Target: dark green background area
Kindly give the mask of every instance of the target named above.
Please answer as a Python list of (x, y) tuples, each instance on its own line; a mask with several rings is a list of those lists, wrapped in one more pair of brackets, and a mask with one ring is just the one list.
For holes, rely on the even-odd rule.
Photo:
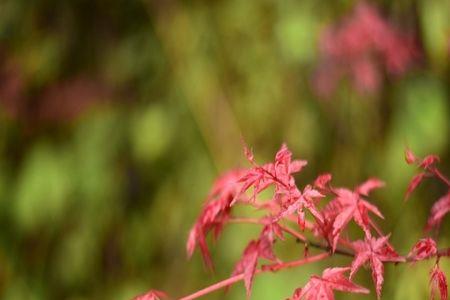
[[(230, 275), (247, 242), (258, 234), (258, 226), (230, 225), (211, 248), (216, 267), (215, 274), (206, 271), (197, 252), (191, 261), (186, 260), (185, 245), (187, 235), (215, 178), (228, 169), (247, 166), (241, 147), (241, 136), (252, 147), (259, 162), (270, 161), (282, 142), (286, 142), (296, 158), (306, 159), (310, 164), (295, 178), (301, 188), (322, 172), (331, 171), (335, 185), (353, 187), (373, 175), (386, 181), (386, 187), (374, 193), (371, 199), (382, 211), (387, 220), (380, 223), (385, 232), (392, 232), (391, 242), (404, 255), (421, 236), (432, 203), (445, 192), (445, 186), (427, 179), (407, 203), (402, 200), (408, 182), (416, 170), (404, 162), (403, 149), (408, 146), (418, 155), (440, 154), (442, 171), (450, 176), (449, 126), (450, 62), (450, 3), (445, 0), (381, 1), (373, 2), (385, 16), (403, 28), (413, 28), (417, 32), (423, 53), (420, 61), (404, 76), (397, 78), (385, 76), (383, 88), (373, 95), (361, 95), (344, 80), (330, 100), (316, 97), (311, 85), (312, 76), (319, 63), (318, 44), (321, 31), (350, 13), (356, 1), (274, 0), (251, 1), (243, 0), (178, 1), (148, 0), (62, 0), (0, 0), (0, 299), (127, 299), (150, 288), (162, 289), (175, 297), (187, 294)], [(320, 274), (325, 267), (349, 265), (350, 259), (336, 257), (323, 262), (276, 274), (264, 274), (255, 279), (252, 299), (286, 299), (313, 274)], [(428, 274), (432, 261), (414, 265), (386, 266), (383, 299), (425, 299), (428, 295)], [(303, 246), (288, 238), (275, 249), (283, 259), (296, 259), (303, 253)], [(371, 289), (370, 296), (339, 294), (340, 299), (376, 299), (369, 270), (360, 270), (354, 281)], [(204, 299), (245, 299), (245, 290), (241, 282), (226, 294), (218, 292)], [(450, 217), (446, 218), (439, 241), (442, 247), (450, 245)], [(443, 260), (442, 266), (450, 277), (450, 262)]]

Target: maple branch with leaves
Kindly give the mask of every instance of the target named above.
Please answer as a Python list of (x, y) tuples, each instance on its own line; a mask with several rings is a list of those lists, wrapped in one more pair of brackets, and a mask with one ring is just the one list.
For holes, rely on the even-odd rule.
[[(380, 300), (384, 276), (384, 264), (415, 262), (433, 258), (437, 260), (430, 274), (432, 300), (438, 289), (442, 300), (448, 300), (447, 278), (439, 266), (439, 260), (443, 257), (450, 257), (450, 248), (438, 249), (436, 241), (430, 237), (421, 238), (406, 256), (399, 255), (389, 241), (390, 234), (384, 234), (372, 217), (384, 218), (379, 209), (367, 200), (371, 191), (384, 186), (384, 182), (376, 178), (371, 178), (353, 189), (331, 186), (332, 174), (324, 174), (317, 177), (313, 184), (307, 185), (301, 190), (296, 184), (293, 174), (300, 172), (308, 163), (303, 160), (292, 160), (292, 154), (284, 143), (275, 156), (274, 162), (262, 165), (256, 164), (253, 153), (244, 145), (244, 153), (252, 167), (248, 169), (234, 170), (220, 177), (213, 186), (201, 213), (189, 234), (187, 245), (188, 257), (192, 256), (195, 249), (199, 248), (206, 266), (213, 270), (213, 265), (206, 239), (207, 235), (211, 233), (214, 239), (218, 238), (225, 225), (232, 223), (261, 225), (262, 229), (258, 237), (249, 242), (230, 277), (178, 300), (193, 300), (243, 280), (247, 293), (250, 298), (254, 276), (267, 271), (273, 272), (319, 261), (336, 254), (353, 258), (350, 266), (328, 268), (323, 271), (322, 276), (313, 275), (305, 286), (294, 291), (291, 300), (334, 299), (333, 290), (347, 292), (368, 294), (369, 290), (351, 281), (356, 272), (364, 265), (370, 266), (377, 296)], [(435, 155), (429, 155), (422, 159), (415, 156), (410, 150), (406, 150), (405, 155), (407, 164), (415, 164), (420, 172), (412, 178), (405, 194), (405, 201), (420, 184), (424, 178), (433, 177), (444, 183), (448, 189), (447, 193), (434, 203), (424, 231), (437, 233), (443, 219), (450, 211), (450, 190), (449, 181), (436, 166), (440, 159)], [(303, 258), (283, 263), (276, 255), (273, 248), (276, 241), (284, 241), (287, 233), (305, 245), (305, 253)], [(232, 209), (236, 204), (248, 206), (265, 211), (265, 215), (260, 218), (246, 218), (233, 215)], [(364, 232), (364, 239), (350, 240), (344, 233), (352, 221)], [(167, 295), (159, 291), (152, 290), (134, 299), (139, 300), (155, 300), (166, 298)], [(257, 197), (269, 187), (273, 187), (272, 197), (268, 200), (262, 201)], [(307, 255), (310, 246), (323, 252), (313, 256)], [(257, 268), (262, 259), (271, 262)], [(305, 237), (306, 231), (313, 235), (314, 239)], [(312, 218), (306, 219), (306, 213), (310, 214)], [(292, 228), (293, 222), (300, 230)]]

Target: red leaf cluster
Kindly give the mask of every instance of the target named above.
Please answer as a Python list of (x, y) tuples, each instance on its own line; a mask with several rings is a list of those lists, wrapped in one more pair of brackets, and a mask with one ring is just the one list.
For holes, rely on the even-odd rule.
[(353, 191), (343, 188), (329, 188), (328, 193), (335, 195), (335, 198), (326, 205), (322, 212), (324, 216), (324, 223), (317, 222), (316, 228), (316, 232), (324, 237), (332, 247), (333, 251), (336, 249), (341, 234), (351, 220), (354, 220), (357, 225), (362, 228), (367, 237), (371, 237), (371, 233), (370, 229), (374, 224), (369, 215), (370, 212), (381, 218), (384, 218), (378, 208), (364, 199), (363, 196), (367, 196), (371, 190), (384, 186), (383, 182), (376, 178), (372, 178), (357, 187)]
[[(372, 252), (364, 252), (364, 242), (358, 249), (358, 260), (352, 269), (352, 273), (368, 259), (373, 264), (376, 276), (377, 292), (381, 291), (383, 261), (401, 261), (399, 257), (390, 247), (372, 237), (372, 229), (377, 229), (369, 216), (369, 212), (381, 218), (384, 218), (378, 208), (369, 202), (366, 198), (372, 190), (385, 186), (383, 181), (375, 178), (370, 178), (353, 190), (332, 187), (330, 183), (332, 178), (331, 174), (323, 174), (316, 179), (313, 185), (307, 185), (301, 190), (297, 187), (293, 174), (299, 172), (308, 162), (301, 160), (292, 160), (292, 154), (284, 143), (275, 156), (274, 162), (259, 165), (255, 162), (253, 154), (248, 147), (244, 147), (244, 153), (252, 167), (246, 170), (241, 170), (237, 173), (231, 173), (217, 182), (210, 197), (199, 218), (191, 231), (188, 243), (188, 251), (191, 255), (194, 248), (198, 245), (207, 263), (211, 264), (204, 236), (212, 229), (216, 234), (231, 217), (231, 207), (238, 203), (248, 205), (267, 210), (267, 215), (259, 221), (264, 227), (258, 239), (249, 242), (234, 270), (233, 275), (244, 274), (244, 280), (248, 296), (250, 295), (253, 278), (257, 268), (259, 257), (275, 262), (277, 259), (273, 251), (273, 244), (276, 238), (282, 238), (282, 230), (278, 223), (282, 220), (291, 220), (296, 219), (299, 226), (302, 230), (306, 228), (313, 229), (317, 236), (322, 237), (335, 252), (340, 242), (341, 235), (352, 220), (362, 229), (366, 237), (367, 245), (381, 245)], [(273, 197), (261, 203), (257, 196), (270, 186), (274, 186)], [(328, 196), (332, 197), (321, 211), (316, 206), (319, 201)], [(310, 212), (314, 220), (313, 224), (306, 220), (306, 211)], [(368, 258), (363, 260), (363, 253)], [(346, 243), (351, 245), (350, 241)]]
[(395, 75), (403, 74), (418, 56), (418, 49), (412, 36), (401, 31), (390, 22), (383, 18), (377, 9), (367, 3), (362, 2), (356, 6), (353, 13), (336, 26), (329, 28), (322, 34), (320, 46), (322, 61), (314, 80), (315, 88), (319, 95), (328, 96), (335, 91), (338, 81), (343, 77), (347, 77), (355, 88), (361, 92), (374, 92), (380, 88), (382, 81), (382, 71), (385, 70), (388, 74)]
[[(332, 174), (325, 173), (317, 177), (313, 184), (306, 184), (300, 189), (295, 181), (294, 174), (300, 172), (307, 163), (303, 160), (295, 160), (284, 143), (276, 154), (273, 162), (260, 165), (255, 160), (253, 153), (245, 145), (244, 154), (252, 167), (231, 171), (220, 177), (215, 183), (196, 222), (190, 231), (187, 246), (188, 256), (198, 247), (207, 266), (213, 267), (207, 243), (207, 235), (211, 233), (213, 240), (217, 238), (227, 223), (249, 223), (263, 226), (259, 236), (249, 241), (229, 278), (179, 300), (192, 300), (239, 281), (244, 280), (247, 296), (250, 297), (254, 278), (256, 274), (270, 271), (274, 272), (288, 267), (297, 267), (306, 263), (324, 259), (334, 254), (346, 255), (354, 258), (348, 267), (326, 269), (321, 276), (312, 276), (303, 288), (297, 288), (291, 300), (334, 299), (334, 291), (357, 293), (368, 293), (368, 290), (352, 282), (351, 279), (362, 266), (370, 267), (377, 297), (380, 298), (384, 279), (384, 263), (415, 262), (436, 257), (436, 265), (431, 272), (432, 298), (438, 289), (442, 299), (447, 299), (447, 282), (444, 274), (438, 267), (439, 258), (450, 255), (450, 249), (438, 249), (435, 240), (428, 238), (420, 239), (406, 257), (399, 255), (389, 242), (389, 235), (384, 234), (372, 218), (372, 214), (384, 220), (381, 211), (367, 199), (372, 191), (385, 186), (384, 182), (376, 178), (371, 178), (352, 189), (332, 186)], [(408, 149), (405, 154), (407, 164), (414, 164), (422, 171), (411, 181), (407, 192), (407, 196), (419, 185), (424, 177), (435, 177), (449, 186), (448, 179), (435, 167), (440, 158), (432, 154), (420, 160)], [(287, 233), (305, 245), (305, 258), (284, 262), (274, 253), (275, 241), (284, 241)], [(428, 229), (437, 228), (446, 214), (450, 211), (450, 191), (433, 204), (427, 226)], [(237, 205), (247, 206), (264, 214), (258, 218), (248, 218), (237, 215), (233, 208)], [(364, 239), (352, 240), (348, 226), (353, 223), (358, 226), (364, 235)], [(158, 300), (166, 295), (156, 291), (151, 291), (135, 300)], [(326, 252), (310, 257), (306, 257), (309, 246)], [(260, 260), (268, 260), (271, 264), (258, 267)], [(265, 192), (263, 200), (260, 194), (271, 186), (272, 194)], [(310, 232), (315, 240), (309, 240), (307, 232), (301, 232), (297, 229)], [(350, 270), (349, 279), (343, 275)]]

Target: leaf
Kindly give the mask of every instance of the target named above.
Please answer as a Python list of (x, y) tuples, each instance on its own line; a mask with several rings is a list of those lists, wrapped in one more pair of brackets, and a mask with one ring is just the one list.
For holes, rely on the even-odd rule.
[(232, 275), (235, 275), (243, 273), (244, 275), (244, 282), (246, 290), (247, 297), (250, 297), (253, 280), (257, 265), (257, 262), (259, 254), (259, 241), (252, 240), (247, 246), (240, 261), (236, 265)]
[(254, 155), (252, 151), (247, 145), (244, 141), (242, 141), (244, 150), (244, 154), (248, 161), (253, 164), (254, 162)]
[(209, 195), (206, 200), (205, 205), (201, 213), (196, 222), (190, 231), (186, 247), (188, 257), (191, 257), (197, 245), (199, 246), (205, 263), (208, 267), (212, 269), (212, 263), (206, 241), (206, 236), (211, 230), (213, 233), (215, 238), (217, 238), (226, 222), (229, 218), (231, 211), (231, 207), (232, 203), (241, 189), (239, 178), (243, 175), (243, 170), (235, 170), (229, 172), (217, 179)]
[(420, 240), (419, 240), (413, 248), (408, 255), (408, 259), (415, 261), (423, 260), (435, 255), (437, 252), (436, 242), (431, 238), (425, 238)]
[(408, 186), (407, 190), (405, 194), (405, 202), (410, 196), (410, 195), (417, 187), (421, 182), (425, 176), (425, 173), (421, 172), (413, 177)]
[(417, 159), (411, 150), (407, 148), (405, 151), (405, 159), (407, 163), (408, 164), (412, 164), (416, 162), (417, 160)]
[(257, 265), (258, 258), (264, 258), (271, 261), (276, 261), (277, 259), (273, 251), (273, 246), (276, 238), (284, 239), (281, 227), (276, 223), (272, 222), (268, 219), (262, 219), (266, 223), (258, 239), (250, 241), (244, 251), (240, 261), (236, 265), (232, 275), (244, 273), (244, 281), (248, 298), (250, 297), (253, 280)]
[(369, 261), (372, 271), (372, 276), (376, 289), (378, 300), (381, 296), (382, 284), (384, 280), (383, 274), (384, 272), (383, 262), (389, 261), (392, 262), (400, 262), (404, 261), (404, 258), (397, 255), (387, 243), (390, 235), (377, 238), (367, 238), (363, 241), (360, 240), (353, 243), (353, 247), (355, 252), (355, 257), (351, 266), (350, 278), (352, 278), (359, 268)]
[(434, 268), (431, 270), (430, 275), (431, 295), (431, 299), (434, 300), (437, 292), (438, 289), (439, 291), (441, 299), (442, 300), (447, 300), (448, 298), (448, 286), (446, 277), (443, 271), (439, 268), (438, 264), (436, 264)]
[[(282, 144), (280, 150), (276, 153), (274, 162), (260, 166), (254, 163), (254, 167), (247, 171), (238, 181), (243, 184), (240, 191), (235, 198), (243, 194), (249, 189), (253, 187), (253, 194), (250, 200), (255, 203), (257, 195), (270, 186), (275, 186), (275, 193), (273, 197), (270, 201), (274, 203), (276, 207), (274, 210), (275, 220), (278, 220), (292, 214), (297, 213), (300, 225), (304, 223), (304, 208), (308, 209), (317, 220), (323, 222), (322, 216), (315, 206), (314, 199), (324, 197), (319, 191), (315, 190), (309, 185), (305, 187), (303, 194), (299, 190), (296, 185), (292, 174), (301, 171), (303, 167), (307, 165), (307, 162), (303, 160), (292, 160), (292, 154), (285, 144)], [(264, 207), (268, 208), (273, 207), (270, 203), (266, 202)], [(252, 160), (252, 154), (248, 154), (248, 150), (244, 150)], [(238, 200), (234, 199), (231, 204), (232, 205)]]
[(446, 195), (445, 195), (439, 199), (439, 200), (434, 203), (431, 209), (430, 215), (427, 222), (426, 229), (427, 230), (429, 230), (433, 228), (438, 228), (446, 214), (450, 213), (450, 190), (449, 190)]
[(354, 214), (355, 209), (356, 208), (352, 206), (348, 206), (339, 213), (335, 219), (333, 225), (333, 230), (332, 234), (334, 238), (333, 239), (333, 243), (332, 245), (333, 251), (336, 249), (337, 245), (340, 235), (341, 231), (345, 228), (348, 223), (352, 218)]
[(333, 176), (329, 173), (325, 173), (318, 176), (314, 182), (314, 186), (315, 186), (321, 189), (327, 189), (327, 186), (330, 181), (331, 181), (332, 177)]
[[(383, 219), (383, 216), (376, 206), (361, 198), (357, 191), (361, 188), (361, 186), (356, 188), (356, 192), (343, 188), (334, 189), (335, 194), (337, 194), (337, 198), (335, 200), (340, 204), (335, 207), (339, 209), (336, 213), (332, 228), (332, 249), (335, 250), (341, 233), (345, 228), (352, 218), (357, 225), (361, 227), (365, 233), (366, 237), (370, 237), (370, 227), (372, 223), (368, 213), (371, 212)], [(372, 187), (380, 186), (381, 182), (370, 180), (362, 185), (363, 189), (363, 192), (369, 192)]]
[(274, 222), (268, 221), (268, 223), (264, 226), (259, 238), (259, 256), (269, 260), (277, 260), (273, 251), (273, 246), (277, 238), (281, 240), (284, 240), (283, 232), (279, 224)]
[(325, 197), (321, 193), (313, 189), (309, 185), (304, 188), (303, 194), (296, 190), (290, 194), (289, 200), (283, 202), (282, 208), (275, 220), (280, 220), (280, 219), (293, 214), (295, 212), (297, 212), (300, 227), (302, 228), (305, 221), (305, 217), (304, 208), (307, 208), (310, 212), (320, 223), (324, 222), (323, 216), (320, 212), (316, 207), (314, 203), (314, 199)]
[(360, 194), (361, 195), (368, 196), (368, 195), (373, 189), (380, 188), (385, 186), (385, 183), (382, 181), (376, 178), (370, 178), (362, 184), (360, 185), (356, 188), (356, 192)]
[(369, 294), (369, 290), (352, 282), (342, 274), (346, 272), (351, 268), (341, 268), (326, 268), (322, 274), (322, 277), (316, 276), (312, 276), (306, 285), (301, 289), (297, 289), (294, 294), (292, 300), (299, 300), (303, 299), (308, 300), (334, 300), (333, 290), (336, 290), (344, 292)]
[(377, 297), (380, 300), (381, 296), (382, 285), (384, 281), (383, 272), (384, 274), (384, 266), (380, 259), (376, 256), (372, 256), (370, 260), (370, 262), (372, 270), (372, 277), (375, 284)]

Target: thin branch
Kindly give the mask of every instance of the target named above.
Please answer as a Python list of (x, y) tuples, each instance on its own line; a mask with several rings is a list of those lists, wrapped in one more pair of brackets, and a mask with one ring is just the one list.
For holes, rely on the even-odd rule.
[(438, 178), (442, 181), (448, 186), (446, 187), (450, 187), (450, 181), (446, 176), (442, 174), (438, 168), (434, 167), (433, 168), (429, 168), (429, 171), (435, 175)]
[(450, 248), (442, 248), (444, 249), (439, 249), (437, 252), (436, 256), (441, 257), (450, 257)]
[[(304, 235), (288, 226), (283, 225), (279, 224), (280, 228), (284, 231), (290, 234), (297, 239), (309, 246), (331, 253), (331, 247), (323, 244), (308, 240)], [(254, 218), (232, 218), (227, 221), (231, 223), (254, 224), (265, 224), (260, 219)], [(428, 259), (435, 257), (450, 257), (450, 248), (442, 248), (444, 249), (439, 249), (435, 255), (428, 257)], [(349, 257), (353, 257), (355, 256), (353, 252), (338, 248), (333, 253)], [(370, 225), (374, 226), (375, 230), (380, 236), (384, 235), (378, 226), (372, 221)], [(412, 262), (416, 260), (414, 260), (404, 256), (406, 262)], [(394, 247), (389, 243), (389, 247)], [(399, 263), (398, 261), (393, 263)]]
[(306, 237), (302, 234), (291, 228), (287, 226), (285, 226), (281, 224), (279, 224), (280, 228), (284, 231), (290, 234), (299, 240), (303, 242), (308, 244), (310, 243)]
[[(331, 252), (331, 247), (323, 244), (308, 240), (304, 235), (297, 231), (285, 225), (279, 224), (280, 228), (284, 231), (290, 234), (297, 239), (309, 246), (329, 252)], [(227, 221), (233, 223), (259, 224), (264, 224), (260, 219), (252, 218), (232, 218)], [(354, 257), (354, 254), (351, 252), (339, 248), (335, 249), (334, 253), (350, 257)]]
[[(272, 272), (277, 271), (284, 269), (296, 267), (309, 263), (319, 261), (326, 258), (331, 255), (328, 253), (322, 253), (317, 255), (302, 259), (289, 262), (276, 264), (263, 267), (260, 269), (256, 270), (255, 275), (258, 274), (270, 271)], [(245, 274), (241, 273), (207, 287), (192, 294), (178, 299), (181, 300), (192, 300), (206, 295), (217, 290), (224, 288), (231, 285), (244, 279), (244, 275)]]

